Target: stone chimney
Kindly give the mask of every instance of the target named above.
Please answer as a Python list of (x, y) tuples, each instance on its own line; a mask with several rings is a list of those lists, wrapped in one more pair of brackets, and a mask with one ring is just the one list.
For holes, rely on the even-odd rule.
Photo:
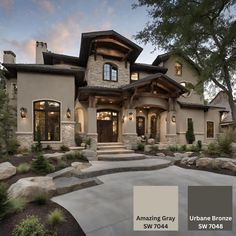
[(47, 43), (43, 42), (36, 41), (36, 64), (44, 64), (43, 53), (43, 52), (47, 52)]
[(16, 56), (14, 52), (10, 51), (4, 51), (3, 54), (3, 63), (7, 63), (14, 64), (16, 61)]

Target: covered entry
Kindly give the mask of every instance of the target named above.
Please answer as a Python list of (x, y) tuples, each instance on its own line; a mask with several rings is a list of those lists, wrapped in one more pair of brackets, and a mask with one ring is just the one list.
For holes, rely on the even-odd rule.
[(117, 142), (118, 132), (118, 113), (117, 111), (107, 110), (97, 111), (97, 128), (98, 138), (98, 142)]

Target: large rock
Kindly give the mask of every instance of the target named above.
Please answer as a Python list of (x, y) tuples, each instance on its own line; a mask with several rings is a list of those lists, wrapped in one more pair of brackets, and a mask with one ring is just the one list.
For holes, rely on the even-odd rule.
[(47, 196), (52, 197), (56, 190), (56, 187), (52, 177), (44, 176), (46, 177), (31, 177), (19, 179), (16, 183), (12, 184), (8, 190), (9, 197), (12, 198), (20, 198), (18, 197), (24, 198), (28, 202), (34, 201), (35, 199), (38, 195), (47, 194)]
[(16, 174), (16, 167), (11, 164), (10, 162), (3, 162), (5, 163), (1, 163), (0, 166), (0, 180), (6, 179)]
[(164, 153), (156, 153), (156, 156), (163, 158), (167, 157), (166, 156)]
[(212, 166), (212, 164), (213, 158), (209, 158), (205, 157), (204, 158), (200, 158), (197, 160), (196, 161), (196, 166), (198, 167), (202, 167), (211, 168)]
[(234, 163), (230, 162), (226, 162), (226, 164), (225, 162), (223, 166), (222, 164), (222, 168), (225, 169), (232, 170), (230, 171), (236, 172), (236, 165)]
[(82, 152), (81, 152), (83, 156), (84, 156), (89, 160), (97, 160), (97, 153), (95, 151), (88, 149), (84, 149), (86, 150), (82, 150)]
[(236, 160), (235, 159), (227, 158), (215, 158), (212, 163), (212, 167), (216, 169), (220, 169), (223, 168), (223, 167), (226, 163), (231, 162), (231, 163), (236, 164)]
[(62, 153), (54, 152), (56, 153), (52, 153), (44, 154), (44, 157), (48, 159), (61, 160), (64, 156), (66, 154)]
[(235, 157), (236, 159), (236, 143), (232, 143), (231, 146), (233, 157)]
[(194, 157), (189, 157), (187, 160), (187, 164), (192, 165), (196, 164), (196, 161), (200, 158), (197, 156), (192, 156)]
[(148, 144), (153, 145), (155, 144), (155, 139), (151, 138), (150, 137), (147, 141)]
[(90, 163), (82, 162), (74, 162), (70, 164), (72, 165), (71, 166), (76, 169), (79, 170), (87, 168), (92, 165)]

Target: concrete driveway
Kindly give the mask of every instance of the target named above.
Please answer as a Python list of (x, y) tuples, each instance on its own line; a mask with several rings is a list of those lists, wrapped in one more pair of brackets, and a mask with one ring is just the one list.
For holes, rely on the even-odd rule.
[[(236, 217), (233, 218), (234, 231), (187, 231), (187, 189), (188, 185), (233, 185), (233, 215), (236, 216), (236, 177), (223, 175), (202, 171), (182, 169), (176, 166), (171, 166), (160, 170), (148, 171), (129, 172), (100, 176), (99, 179), (105, 184), (73, 192), (53, 198), (53, 200), (64, 207), (71, 212), (82, 228), (87, 236), (130, 236), (137, 235), (152, 236), (156, 235), (165, 236), (170, 235), (187, 236), (191, 235), (198, 236), (198, 235), (205, 236), (231, 236), (235, 235), (236, 227)], [(143, 232), (133, 231), (133, 186), (138, 185), (179, 185), (179, 232)]]

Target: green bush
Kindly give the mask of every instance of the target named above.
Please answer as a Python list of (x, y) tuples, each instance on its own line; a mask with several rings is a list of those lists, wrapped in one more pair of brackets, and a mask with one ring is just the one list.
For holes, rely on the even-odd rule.
[(35, 216), (27, 216), (26, 218), (21, 221), (18, 225), (16, 225), (13, 231), (12, 236), (46, 236), (46, 234), (45, 227), (40, 223), (39, 219)]
[(15, 139), (12, 139), (8, 141), (7, 150), (8, 155), (13, 155), (17, 153), (20, 146), (19, 142)]
[(89, 146), (91, 145), (91, 138), (87, 138), (85, 141), (85, 144)]
[(31, 147), (31, 152), (34, 153), (38, 153), (42, 152), (43, 148), (42, 150), (42, 146), (41, 143), (34, 143), (36, 144), (32, 144)]
[(193, 122), (192, 119), (188, 119), (188, 129), (186, 133), (186, 139), (188, 143), (188, 144), (192, 144), (195, 140), (194, 130), (193, 126)]
[(38, 205), (42, 205), (46, 204), (49, 198), (47, 194), (39, 194), (37, 195), (36, 195), (33, 202), (37, 204)]
[(208, 146), (207, 151), (209, 155), (219, 155), (220, 153), (219, 148), (217, 144), (218, 143), (210, 143)]
[(176, 152), (180, 150), (179, 149), (177, 145), (171, 145), (167, 147), (167, 151), (168, 150), (172, 152)]
[(26, 200), (23, 198), (11, 198), (13, 199), (9, 199), (8, 202), (7, 214), (10, 214), (20, 212), (25, 208), (26, 204)]
[(66, 152), (64, 151), (69, 151), (70, 150), (68, 146), (64, 145), (63, 144), (60, 148), (61, 151)]
[(53, 226), (55, 226), (66, 221), (62, 211), (60, 209), (56, 208), (55, 210), (51, 211), (48, 215), (48, 223)]
[(31, 166), (32, 170), (33, 170), (38, 173), (44, 174), (46, 173), (50, 173), (54, 171), (55, 169), (55, 167), (51, 164), (49, 162), (44, 156), (40, 154), (41, 155), (38, 155), (36, 159), (32, 162)]
[(225, 154), (230, 154), (232, 153), (232, 149), (231, 145), (236, 139), (236, 132), (234, 130), (230, 129), (229, 129), (219, 136), (218, 141), (218, 148), (220, 153), (224, 155)]
[(65, 168), (66, 166), (67, 168), (67, 163), (65, 161), (61, 160), (59, 160), (58, 164), (58, 168), (61, 169)]
[(141, 143), (140, 142), (137, 146), (137, 150), (141, 151), (145, 151), (144, 150), (145, 145)]
[(4, 218), (4, 217), (6, 214), (8, 207), (8, 199), (7, 188), (5, 184), (1, 183), (0, 184), (0, 219)]
[(89, 161), (87, 159), (82, 153), (78, 152), (72, 152), (65, 155), (65, 156), (67, 160), (78, 160)]
[(198, 139), (197, 144), (198, 151), (201, 151), (202, 149), (202, 142), (203, 141), (199, 140)]
[(185, 145), (183, 145), (179, 147), (179, 151), (182, 152), (186, 152), (187, 150), (187, 146)]
[(81, 144), (83, 141), (81, 136), (77, 133), (75, 135), (75, 142), (77, 146), (81, 146)]
[(30, 164), (29, 164), (25, 162), (26, 163), (21, 163), (21, 164), (17, 166), (17, 172), (20, 173), (25, 174), (23, 173), (28, 173), (29, 172), (31, 168)]

